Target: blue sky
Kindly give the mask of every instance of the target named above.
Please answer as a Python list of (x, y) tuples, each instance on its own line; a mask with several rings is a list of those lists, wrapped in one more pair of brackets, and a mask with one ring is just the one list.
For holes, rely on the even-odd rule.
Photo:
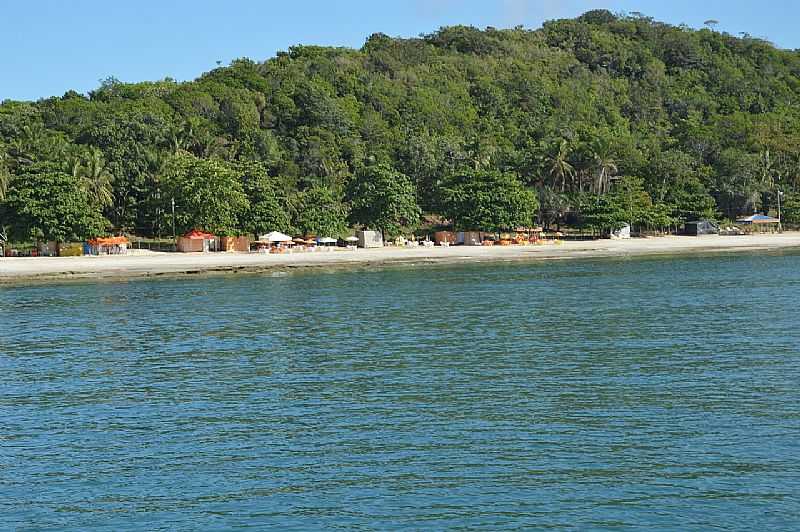
[(479, 26), (510, 27), (518, 25), (536, 29), (544, 20), (576, 16), (594, 7), (627, 12), (639, 11), (664, 22), (700, 27), (707, 18), (721, 21), (718, 29), (735, 34), (745, 32), (768, 39), (784, 48), (800, 48), (800, 37), (793, 26), (800, 16), (800, 2), (789, 0), (345, 0), (136, 0), (130, 1), (102, 0), (0, 0), (0, 99), (33, 99), (62, 94), (71, 88), (83, 93), (96, 87), (100, 79), (113, 76), (124, 81), (154, 80), (170, 77), (180, 80), (192, 79), (216, 66), (216, 60), (226, 64), (239, 56), (261, 61), (297, 43), (359, 47), (372, 32), (407, 37), (429, 32), (443, 25), (468, 24)]

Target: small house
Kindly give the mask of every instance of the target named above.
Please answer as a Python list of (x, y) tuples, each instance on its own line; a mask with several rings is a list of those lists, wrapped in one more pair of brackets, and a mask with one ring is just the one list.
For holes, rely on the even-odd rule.
[(465, 231), (457, 233), (456, 240), (456, 244), (462, 244), (465, 246), (481, 246), (485, 240), (494, 238), (496, 234), (491, 232), (477, 231)]
[(478, 231), (465, 231), (459, 234), (458, 240), (465, 246), (478, 246), (482, 245), (482, 233)]
[(80, 243), (50, 241), (46, 242), (38, 243), (38, 256), (66, 257), (73, 256), (82, 256), (84, 253), (83, 245)]
[(217, 251), (219, 248), (219, 240), (215, 235), (198, 230), (193, 230), (178, 238), (177, 245), (178, 252), (204, 252)]
[(611, 231), (610, 235), (609, 235), (611, 239), (631, 239), (631, 226), (626, 223), (619, 228), (615, 230)]
[(456, 233), (449, 231), (438, 231), (434, 233), (434, 240), (435, 244), (440, 246), (444, 244), (445, 245), (456, 245)]
[(762, 232), (765, 230), (772, 231), (776, 229), (780, 230), (780, 219), (761, 214), (754, 214), (747, 217), (737, 219), (735, 223), (744, 226), (746, 232), (751, 232), (755, 231)]
[(227, 252), (249, 252), (250, 248), (250, 239), (246, 236), (224, 236), (220, 238), (220, 250)]
[(358, 246), (362, 248), (380, 248), (384, 245), (381, 233), (377, 231), (361, 230), (362, 231), (357, 231), (356, 236), (358, 239)]
[(708, 220), (700, 220), (696, 221), (686, 222), (684, 228), (684, 234), (692, 236), (711, 235), (719, 235), (719, 228), (717, 224)]

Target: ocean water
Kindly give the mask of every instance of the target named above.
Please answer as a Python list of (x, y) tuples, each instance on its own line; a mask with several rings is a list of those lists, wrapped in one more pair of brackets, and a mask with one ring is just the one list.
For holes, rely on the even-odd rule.
[(480, 265), (264, 276), (255, 275), (148, 281), (55, 284), (0, 289), (0, 528), (18, 530), (220, 530), (241, 528), (314, 529), (438, 529), (563, 528), (594, 529), (797, 529), (800, 524), (800, 254), (779, 254)]

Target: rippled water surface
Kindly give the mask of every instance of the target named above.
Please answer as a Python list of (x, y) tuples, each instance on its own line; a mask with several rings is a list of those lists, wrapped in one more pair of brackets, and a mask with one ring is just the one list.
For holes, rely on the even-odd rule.
[(800, 301), (800, 255), (782, 255), (566, 262), (263, 276), (250, 276), (0, 288), (0, 526), (15, 529), (226, 529), (235, 527), (414, 529), (536, 527), (705, 529), (724, 528), (792, 529), (800, 523), (800, 339), (797, 308)]

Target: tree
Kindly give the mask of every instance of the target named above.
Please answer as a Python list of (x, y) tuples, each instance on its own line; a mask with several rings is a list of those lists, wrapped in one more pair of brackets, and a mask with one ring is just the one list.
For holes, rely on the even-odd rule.
[(538, 206), (536, 194), (532, 190), (525, 188), (518, 178), (511, 174), (492, 171), (473, 171), (460, 173), (445, 181), (440, 192), (441, 198), (440, 202), (442, 214), (453, 222), (455, 228), (463, 230), (473, 230), (500, 231), (513, 229), (520, 226), (527, 227), (533, 224)]
[(351, 205), (350, 221), (372, 228), (380, 230), (384, 236), (394, 236), (415, 225), (420, 221), (421, 211), (416, 199), (416, 190), (414, 184), (407, 176), (384, 164), (378, 164), (365, 167), (359, 170), (349, 186), (348, 195)]
[(288, 212), (288, 200), (278, 185), (277, 180), (269, 175), (267, 169), (263, 164), (254, 162), (241, 162), (236, 165), (236, 170), (243, 185), (243, 189), (248, 199), (249, 206), (243, 217), (242, 228), (249, 232), (257, 235), (272, 231), (292, 232), (291, 221)]
[(143, 214), (141, 218), (144, 224), (140, 229), (148, 231), (151, 236), (162, 236), (171, 226), (171, 217), (166, 216), (167, 212), (167, 207), (163, 193), (163, 175), (168, 163), (172, 157), (172, 153), (170, 149), (161, 150), (157, 148), (149, 148), (144, 151), (144, 158), (146, 162), (146, 196), (143, 202)]
[[(536, 186), (545, 220), (557, 220), (567, 205), (559, 194), (581, 193), (589, 186), (596, 197), (612, 194), (616, 175), (640, 175), (654, 204), (679, 201), (684, 180), (697, 179), (727, 218), (776, 208), (776, 187), (790, 194), (800, 191), (800, 57), (796, 51), (779, 49), (760, 39), (724, 34), (711, 19), (701, 31), (659, 22), (640, 14), (619, 15), (595, 9), (575, 19), (549, 21), (536, 30), (453, 27), (410, 39), (373, 35), (361, 50), (300, 45), (259, 63), (240, 59), (183, 84), (170, 80), (130, 83), (109, 79), (87, 96), (74, 92), (33, 102), (0, 101), (0, 156), (7, 155), (0, 181), (10, 182), (34, 163), (70, 164), (67, 173), (92, 163), (85, 180), (99, 204), (108, 204), (107, 188), (112, 187), (113, 201), (103, 212), (119, 228), (154, 234), (164, 231), (164, 187), (151, 162), (151, 152), (173, 155), (184, 149), (198, 158), (263, 164), (266, 170), (244, 193), (263, 196), (244, 219), (264, 228), (288, 227), (286, 198), (317, 186), (346, 191), (361, 167), (382, 164), (409, 177), (417, 193), (416, 202), (426, 213), (439, 213), (438, 192), (444, 179), (467, 169), (511, 173)], [(102, 151), (102, 163), (83, 161), (74, 153), (90, 145)], [(676, 207), (679, 212), (704, 209)]]
[(539, 190), (539, 220), (545, 228), (549, 228), (552, 223), (560, 226), (570, 209), (571, 205), (567, 194), (557, 192), (549, 187), (544, 187)]
[(715, 201), (708, 193), (704, 185), (696, 178), (687, 178), (680, 181), (668, 189), (664, 201), (671, 206), (671, 216), (679, 222), (695, 221), (707, 219), (713, 220), (717, 218)]
[(796, 193), (788, 194), (783, 196), (781, 218), (784, 223), (795, 226), (800, 225), (800, 194)]
[(305, 235), (312, 235), (334, 237), (341, 235), (346, 231), (348, 210), (342, 201), (342, 198), (329, 187), (317, 186), (297, 194), (294, 203), (294, 227), (301, 233)]
[(612, 155), (610, 142), (605, 137), (599, 137), (593, 143), (591, 149), (594, 162), (596, 180), (594, 184), (594, 189), (597, 194), (602, 194), (608, 191), (612, 177), (617, 173), (618, 169), (617, 165)]
[(5, 152), (0, 149), (0, 201), (3, 201), (5, 199), (7, 191), (10, 185), (12, 175), (7, 165), (5, 160), (6, 156)]
[(601, 25), (607, 25), (617, 21), (617, 17), (607, 9), (597, 9), (586, 12), (577, 19), (590, 24)]
[(80, 240), (101, 235), (105, 232), (108, 222), (102, 215), (98, 205), (93, 201), (89, 193), (75, 177), (59, 169), (58, 165), (51, 163), (37, 163), (28, 167), (25, 172), (16, 176), (9, 188), (3, 210), (3, 220), (0, 226), (9, 225), (12, 238), (23, 240), (53, 240), (61, 242)]
[(568, 142), (562, 139), (548, 157), (546, 162), (548, 173), (553, 181), (553, 188), (560, 188), (561, 193), (565, 191), (566, 183), (568, 178), (572, 178), (575, 174), (575, 170), (568, 160), (570, 152)]
[(113, 204), (113, 191), (112, 184), (114, 178), (103, 156), (102, 151), (95, 147), (88, 147), (85, 152), (82, 159), (75, 170), (83, 185), (89, 193), (91, 198), (102, 208), (108, 207)]
[(620, 209), (627, 223), (639, 228), (665, 228), (677, 222), (672, 214), (673, 206), (663, 203), (655, 203), (644, 188), (644, 179), (633, 176), (625, 176), (617, 181), (612, 191), (608, 196)]
[(619, 229), (629, 222), (630, 216), (630, 212), (626, 210), (624, 205), (620, 203), (619, 198), (608, 195), (603, 196), (583, 197), (581, 208), (581, 225), (584, 227), (601, 234), (605, 234)]
[[(182, 233), (196, 228), (223, 235), (237, 234), (241, 232), (240, 223), (250, 207), (248, 199), (244, 192), (236, 171), (222, 161), (200, 159), (186, 152), (178, 152), (167, 165), (164, 174), (164, 201), (175, 200), (176, 210), (175, 220), (177, 231)], [(165, 205), (164, 212), (169, 212)]]
[(604, 234), (618, 229), (627, 223), (633, 227), (646, 228), (662, 228), (670, 226), (675, 222), (670, 212), (671, 206), (661, 203), (654, 203), (648, 193), (644, 190), (643, 179), (632, 176), (625, 176), (617, 181), (610, 193), (586, 200), (582, 207), (582, 217), (584, 226)]

